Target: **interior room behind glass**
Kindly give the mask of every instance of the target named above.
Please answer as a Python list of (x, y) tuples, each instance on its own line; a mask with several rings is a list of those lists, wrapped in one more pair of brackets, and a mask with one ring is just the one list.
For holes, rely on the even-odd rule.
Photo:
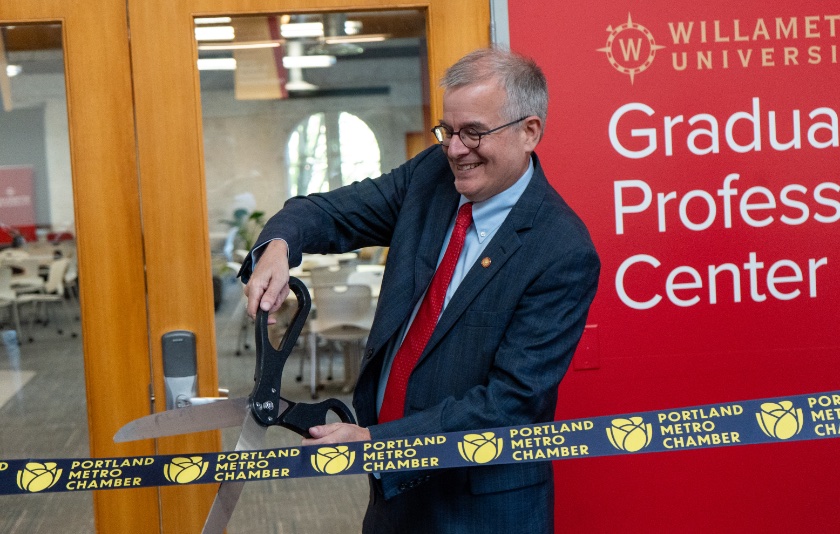
[(234, 249), (248, 249), (261, 222), (253, 214), (271, 215), (291, 196), (326, 190), (387, 171), (399, 165), (430, 142), (425, 133), (428, 120), (425, 15), (420, 11), (405, 10), (350, 13), (302, 14), (199, 18), (195, 22), (201, 90), (205, 169), (211, 248), (217, 254)]

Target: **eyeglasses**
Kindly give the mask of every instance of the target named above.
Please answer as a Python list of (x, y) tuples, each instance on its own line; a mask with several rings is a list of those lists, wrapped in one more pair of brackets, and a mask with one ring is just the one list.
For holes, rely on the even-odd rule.
[(472, 149), (478, 148), (482, 137), (525, 120), (529, 116), (525, 116), (518, 119), (493, 129), (483, 132), (479, 132), (472, 128), (463, 128), (458, 131), (453, 131), (449, 128), (443, 125), (438, 125), (431, 129), (437, 140), (443, 146), (448, 147), (453, 136), (457, 135), (466, 147)]

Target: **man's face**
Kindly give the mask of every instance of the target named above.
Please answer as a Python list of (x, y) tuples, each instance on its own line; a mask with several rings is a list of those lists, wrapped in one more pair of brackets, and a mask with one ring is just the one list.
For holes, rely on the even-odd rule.
[[(541, 125), (538, 118), (530, 117), (524, 121), (507, 127), (481, 138), (479, 148), (467, 148), (457, 135), (452, 136), (448, 147), (442, 147), (446, 154), (455, 177), (455, 185), (458, 192), (473, 202), (483, 201), (505, 190), (518, 180), (527, 169), (530, 155), (539, 139)], [(495, 83), (481, 83), (446, 90), (443, 100), (443, 118), (440, 123), (455, 132), (467, 127), (483, 133), (511, 121), (500, 114), (506, 98), (505, 89)]]

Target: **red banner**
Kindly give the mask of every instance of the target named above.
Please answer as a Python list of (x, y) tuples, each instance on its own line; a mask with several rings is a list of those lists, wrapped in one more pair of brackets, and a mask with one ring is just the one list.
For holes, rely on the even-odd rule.
[[(838, 124), (840, 68), (840, 5), (817, 1), (678, 2), (640, 1), (509, 3), (511, 48), (537, 59), (549, 79), (551, 101), (546, 136), (537, 149), (550, 180), (587, 223), (603, 262), (600, 287), (575, 364), (560, 388), (560, 419), (650, 409), (658, 405), (682, 405), (836, 389), (840, 383), (840, 346), (836, 329), (840, 309), (840, 136)], [(655, 455), (632, 462), (611, 459), (558, 466), (558, 526), (584, 532), (621, 528), (700, 527), (741, 531), (801, 529), (804, 516), (817, 528), (840, 523), (840, 489), (824, 467), (834, 462), (830, 444), (805, 444), (768, 450), (711, 451), (667, 460)]]
[(0, 243), (8, 243), (12, 241), (12, 235), (3, 228), (10, 227), (25, 234), (34, 233), (35, 219), (33, 185), (34, 176), (32, 167), (0, 167)]

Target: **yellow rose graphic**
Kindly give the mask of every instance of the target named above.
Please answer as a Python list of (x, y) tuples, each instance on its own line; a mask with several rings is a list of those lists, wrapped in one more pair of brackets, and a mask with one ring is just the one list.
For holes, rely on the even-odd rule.
[(321, 473), (331, 474), (329, 475), (340, 473), (348, 469), (353, 465), (355, 458), (355, 451), (349, 451), (348, 446), (341, 445), (334, 447), (322, 447), (318, 449), (316, 454), (311, 457), (311, 462), (314, 469)]
[(610, 442), (616, 449), (629, 452), (636, 452), (644, 448), (650, 443), (652, 436), (651, 424), (645, 424), (642, 417), (635, 416), (628, 419), (624, 418), (618, 418), (611, 421), (612, 426), (606, 430), (606, 432)]
[(202, 477), (205, 473), (208, 467), (208, 462), (204, 462), (202, 456), (194, 456), (190, 457), (174, 457), (170, 463), (164, 465), (164, 476), (168, 481), (183, 484), (192, 482)]
[(57, 469), (57, 464), (53, 462), (40, 463), (38, 462), (28, 462), (24, 469), (17, 471), (17, 484), (20, 489), (34, 493), (45, 490), (53, 486), (59, 479), (62, 473), (62, 469)]
[(500, 438), (496, 438), (494, 432), (485, 432), (481, 434), (469, 434), (465, 435), (463, 441), (458, 443), (458, 449), (460, 454), (464, 460), (480, 464), (485, 464), (499, 457), (503, 448), (503, 440)]
[(756, 414), (757, 421), (762, 431), (768, 436), (783, 440), (788, 439), (801, 431), (803, 424), (803, 415), (801, 409), (795, 409), (791, 401), (784, 400), (777, 403), (773, 402), (769, 402), (761, 404), (761, 412)]

